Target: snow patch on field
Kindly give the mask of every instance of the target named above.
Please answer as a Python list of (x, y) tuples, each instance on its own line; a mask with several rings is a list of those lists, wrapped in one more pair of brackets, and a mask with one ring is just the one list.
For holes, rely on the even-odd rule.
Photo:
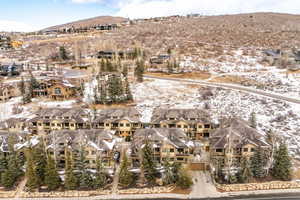
[(300, 135), (298, 134), (300, 131), (300, 106), (295, 104), (288, 103), (277, 100), (271, 99), (257, 95), (253, 95), (236, 91), (228, 90), (217, 88), (213, 89), (214, 96), (206, 100), (202, 99), (200, 94), (201, 86), (165, 80), (147, 80), (143, 83), (139, 83), (132, 86), (132, 89), (136, 103), (137, 103), (136, 108), (141, 112), (143, 116), (142, 118), (143, 122), (150, 122), (153, 110), (157, 107), (172, 108), (198, 108), (203, 109), (208, 106), (207, 110), (211, 115), (214, 121), (217, 122), (221, 117), (232, 116), (239, 117), (245, 120), (249, 119), (251, 112), (255, 112), (257, 114), (258, 130), (263, 133), (271, 129), (275, 132), (287, 139), (291, 152), (296, 158), (300, 159)]

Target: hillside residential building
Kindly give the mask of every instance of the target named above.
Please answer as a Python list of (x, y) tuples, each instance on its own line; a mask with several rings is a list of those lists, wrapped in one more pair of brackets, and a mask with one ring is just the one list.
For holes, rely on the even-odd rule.
[(158, 108), (154, 110), (151, 120), (151, 126), (154, 128), (178, 128), (183, 130), (190, 139), (198, 141), (202, 141), (204, 144), (203, 148), (207, 151), (209, 151), (209, 145), (208, 138), (210, 137), (213, 127), (210, 116), (206, 111), (198, 109), (162, 109)]
[(93, 128), (100, 129), (110, 130), (114, 130), (116, 131), (116, 135), (126, 139), (126, 141), (131, 141), (132, 137), (137, 129), (139, 129), (143, 128), (143, 125), (140, 120), (141, 116), (141, 115), (136, 109), (131, 107), (126, 107), (128, 108), (123, 108), (109, 109), (101, 110), (96, 118), (93, 122)]
[(14, 87), (11, 85), (0, 84), (0, 103), (1, 103), (5, 102), (14, 97), (18, 96), (18, 89)]
[(59, 79), (48, 79), (40, 81), (39, 80), (39, 85), (35, 87), (33, 91), (34, 97), (47, 97), (54, 100), (65, 100), (74, 97), (76, 93), (76, 87), (72, 84), (68, 82), (70, 81)]
[(51, 132), (49, 131), (56, 130), (66, 130), (88, 129), (91, 127), (88, 113), (85, 110), (76, 108), (49, 108), (47, 109), (43, 109), (37, 112), (35, 117), (33, 119), (29, 120), (29, 127), (32, 133), (35, 134), (47, 134)]
[(117, 137), (115, 136), (113, 131), (103, 130), (98, 130), (92, 129), (90, 130), (58, 130), (54, 131), (47, 135), (45, 139), (48, 153), (57, 161), (59, 167), (63, 168), (65, 165), (66, 151), (70, 151), (76, 163), (76, 159), (78, 159), (78, 154), (83, 151), (90, 169), (96, 169), (96, 164), (97, 156), (101, 161), (105, 167), (112, 167), (114, 163), (113, 154), (117, 140)]
[(10, 131), (8, 132), (12, 132), (16, 133), (25, 131), (25, 128), (26, 130), (28, 124), (27, 123), (27, 119), (25, 118), (11, 118), (7, 120), (0, 123), (1, 125), (0, 124), (0, 129)]
[(194, 143), (188, 138), (182, 129), (170, 128), (172, 129), (166, 128), (153, 128), (151, 129), (143, 129), (137, 130), (133, 137), (132, 144), (132, 158), (134, 165), (138, 165), (139, 163), (141, 150), (146, 143), (148, 142), (151, 147), (152, 147), (155, 161), (158, 163), (162, 163), (166, 161), (173, 162), (184, 163), (188, 163), (192, 161), (195, 147)]
[(265, 137), (255, 129), (250, 127), (248, 123), (240, 119), (232, 119), (227, 126), (216, 129), (212, 134), (212, 136), (210, 139), (211, 146), (210, 155), (212, 164), (217, 168), (226, 168), (230, 165), (237, 168), (240, 164), (243, 157), (249, 159), (254, 154), (255, 150), (259, 147), (267, 151), (271, 146), (265, 141)]

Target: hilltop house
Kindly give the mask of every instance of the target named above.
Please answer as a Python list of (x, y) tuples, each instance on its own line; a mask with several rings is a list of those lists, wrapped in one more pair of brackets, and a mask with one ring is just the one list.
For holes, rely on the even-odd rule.
[(96, 118), (93, 122), (93, 128), (109, 130), (115, 130), (117, 135), (123, 138), (127, 141), (131, 141), (132, 137), (137, 129), (139, 129), (143, 128), (143, 125), (140, 120), (141, 116), (141, 115), (136, 109), (131, 107), (126, 107), (128, 108), (123, 108), (109, 109), (101, 110)]
[(215, 168), (219, 168), (226, 169), (231, 165), (231, 167), (239, 167), (241, 163), (242, 158), (246, 158), (249, 159), (254, 154), (255, 150), (259, 147), (267, 151), (271, 147), (265, 140), (264, 136), (255, 129), (250, 127), (248, 123), (240, 119), (233, 119), (228, 122), (228, 124), (215, 130), (212, 134), (210, 141), (211, 145), (210, 152), (211, 161)]
[(188, 163), (192, 161), (195, 147), (193, 142), (188, 138), (182, 129), (169, 128), (153, 128), (151, 129), (141, 129), (137, 130), (133, 137), (132, 146), (132, 153), (131, 157), (134, 165), (139, 165), (140, 162), (141, 150), (146, 143), (147, 142), (152, 147), (154, 160), (158, 163), (162, 163), (166, 161), (173, 162), (184, 163)]
[(289, 67), (300, 64), (300, 50), (283, 50), (277, 49), (279, 50), (264, 50), (263, 52), (264, 56), (263, 61), (265, 61), (271, 65), (277, 66), (280, 67)]
[(0, 50), (8, 50), (12, 48), (11, 42), (11, 38), (5, 35), (0, 35)]

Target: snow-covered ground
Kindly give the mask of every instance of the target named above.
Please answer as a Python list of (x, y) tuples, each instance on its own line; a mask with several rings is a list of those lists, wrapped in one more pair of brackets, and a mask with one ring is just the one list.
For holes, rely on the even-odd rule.
[(249, 119), (251, 112), (255, 112), (257, 114), (258, 124), (258, 129), (263, 132), (270, 129), (287, 139), (291, 151), (295, 156), (295, 157), (300, 159), (300, 135), (298, 134), (300, 131), (300, 105), (291, 104), (268, 98), (224, 89), (213, 89), (214, 96), (207, 100), (203, 100), (199, 91), (201, 90), (201, 86), (197, 85), (175, 82), (164, 80), (147, 80), (143, 83), (139, 83), (132, 86), (133, 93), (137, 104), (136, 108), (142, 113), (144, 122), (150, 122), (153, 109), (157, 107), (172, 108), (195, 108), (206, 109), (211, 114), (214, 121), (218, 121), (221, 116), (233, 116), (240, 117), (246, 120)]
[(287, 69), (279, 69), (274, 66), (264, 66), (258, 62), (264, 57), (258, 51), (256, 55), (243, 55), (241, 50), (232, 52), (232, 55), (223, 55), (218, 58), (210, 59), (201, 59), (197, 57), (184, 57), (180, 64), (180, 65), (184, 71), (207, 71), (213, 75), (210, 80), (216, 77), (221, 76), (229, 75), (241, 77), (246, 80), (251, 80), (253, 82), (251, 84), (247, 81), (247, 86), (250, 87), (262, 89), (267, 91), (279, 93), (284, 95), (288, 97), (300, 98), (300, 73), (291, 73), (287, 74)]
[(59, 101), (42, 101), (39, 99), (32, 99), (32, 103), (24, 105), (22, 103), (22, 97), (15, 97), (17, 98), (13, 98), (7, 102), (3, 103), (0, 103), (0, 122), (12, 118), (25, 118), (30, 119), (34, 117), (33, 113), (40, 107), (43, 108), (56, 108), (54, 107), (61, 108), (71, 108), (79, 103), (75, 100)]

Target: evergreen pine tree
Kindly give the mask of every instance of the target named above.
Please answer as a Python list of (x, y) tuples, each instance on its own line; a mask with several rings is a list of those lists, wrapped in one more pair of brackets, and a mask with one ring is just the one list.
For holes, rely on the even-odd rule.
[(142, 150), (142, 167), (145, 174), (145, 177), (148, 182), (150, 185), (154, 185), (156, 180), (157, 173), (158, 173), (156, 168), (156, 164), (153, 157), (153, 152), (148, 141), (146, 141), (146, 143)]
[(96, 171), (94, 183), (94, 188), (97, 189), (104, 187), (107, 183), (107, 177), (105, 173), (104, 172), (103, 167), (101, 161), (99, 157), (97, 157), (96, 162)]
[(27, 179), (26, 186), (29, 190), (29, 191), (33, 191), (33, 190), (38, 188), (39, 186), (39, 177), (37, 175), (35, 167), (34, 168), (33, 152), (32, 148), (29, 148), (27, 151), (26, 160), (27, 158), (26, 174), (25, 174)]
[(134, 74), (136, 78), (137, 82), (143, 82), (143, 77), (145, 65), (144, 67), (144, 62), (142, 59), (141, 61), (137, 61), (136, 63), (136, 67), (134, 73)]
[(21, 83), (20, 81), (19, 87), (22, 97), (23, 104), (27, 103), (25, 101), (25, 93), (26, 91), (25, 87), (26, 89), (24, 78), (22, 75), (21, 79)]
[(105, 86), (104, 87), (101, 83), (100, 86), (100, 90), (99, 88), (100, 92), (100, 100), (99, 100), (101, 104), (106, 104), (107, 102), (107, 92)]
[(9, 189), (13, 187), (16, 180), (15, 181), (14, 172), (10, 169), (5, 170), (2, 174), (1, 179), (1, 183), (5, 188)]
[(85, 150), (83, 146), (82, 145), (79, 151), (79, 157), (76, 164), (76, 168), (77, 168), (79, 172), (78, 176), (79, 180), (79, 187), (82, 189), (88, 189), (93, 188), (93, 179), (91, 174), (89, 170), (88, 172), (87, 160), (86, 159)]
[(0, 152), (0, 184), (1, 182), (1, 178), (2, 174), (6, 171), (8, 166), (7, 159), (3, 152)]
[(125, 90), (126, 100), (131, 101), (133, 100), (133, 95), (132, 95), (129, 83), (127, 77), (125, 79)]
[(173, 66), (168, 60), (167, 65), (167, 70), (169, 74), (173, 73)]
[(121, 164), (120, 170), (119, 179), (120, 184), (124, 187), (129, 187), (133, 184), (135, 180), (134, 175), (133, 173), (129, 171), (129, 166), (130, 164), (126, 155), (125, 153)]
[(273, 177), (283, 181), (286, 181), (291, 180), (292, 174), (292, 166), (291, 159), (288, 153), (288, 149), (286, 144), (285, 143), (281, 143), (274, 157), (274, 166), (272, 172)]
[(60, 46), (62, 47), (59, 47), (59, 58), (62, 60), (68, 60), (69, 59), (67, 53), (67, 52), (64, 46)]
[(242, 158), (241, 166), (241, 170), (240, 175), (241, 179), (240, 181), (244, 183), (249, 183), (249, 182), (251, 179), (253, 175), (252, 173), (252, 169), (251, 171), (249, 160), (246, 158)]
[(178, 179), (176, 183), (177, 186), (183, 189), (187, 189), (191, 187), (193, 184), (192, 178), (187, 172), (185, 169), (182, 168), (179, 170)]
[(66, 157), (65, 174), (65, 180), (64, 184), (65, 188), (69, 190), (73, 190), (77, 189), (78, 185), (78, 180), (74, 172), (74, 162), (72, 157), (71, 154), (70, 150), (66, 150)]
[(250, 166), (253, 176), (253, 177), (258, 178), (262, 178), (266, 176), (266, 172), (264, 168), (266, 163), (265, 157), (262, 149), (260, 147), (256, 149), (253, 156), (252, 156), (250, 160), (251, 162)]
[(7, 168), (3, 173), (1, 178), (1, 182), (4, 187), (9, 188), (13, 187), (18, 178), (23, 175), (23, 172), (21, 168), (23, 165), (23, 157), (22, 159), (16, 151), (15, 152), (14, 146), (17, 142), (16, 137), (15, 135), (10, 135), (8, 138), (8, 146), (9, 154), (7, 157)]
[(33, 156), (34, 161), (35, 165), (35, 168), (38, 179), (39, 185), (45, 184), (44, 183), (44, 181), (46, 169), (47, 161), (45, 149), (43, 145), (43, 143), (42, 143), (37, 147), (35, 148)]
[(252, 112), (250, 116), (249, 122), (250, 122), (251, 127), (256, 129), (257, 127), (256, 113), (254, 112)]
[(168, 159), (163, 163), (163, 166), (165, 171), (163, 176), (163, 180), (164, 184), (172, 184), (177, 182), (179, 178), (179, 172), (181, 168), (181, 164), (176, 162), (170, 163)]
[(45, 184), (48, 188), (48, 190), (53, 191), (53, 190), (57, 190), (61, 185), (61, 180), (58, 173), (55, 165), (55, 161), (49, 156), (48, 156), (46, 169), (45, 178)]

